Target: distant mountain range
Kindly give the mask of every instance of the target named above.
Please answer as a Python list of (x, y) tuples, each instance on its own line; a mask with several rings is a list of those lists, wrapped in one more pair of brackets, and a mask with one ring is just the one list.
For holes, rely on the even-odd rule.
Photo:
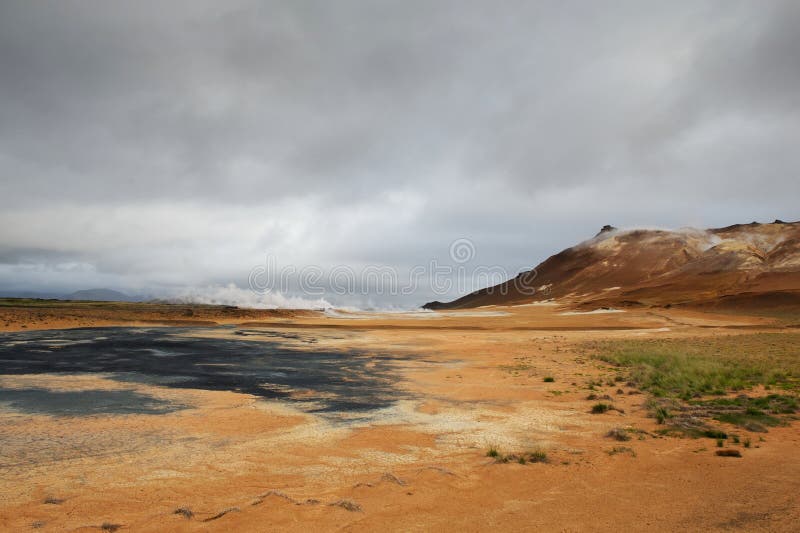
[(76, 291), (69, 294), (50, 292), (26, 291), (6, 291), (0, 292), (0, 297), (11, 298), (47, 299), (86, 301), (110, 301), (133, 302), (141, 301), (141, 298), (134, 297), (115, 290), (103, 288), (96, 288)]
[(122, 292), (110, 289), (102, 288), (97, 288), (93, 289), (79, 290), (62, 297), (62, 299), (68, 300), (89, 301), (119, 301), (123, 302), (130, 301), (138, 301), (138, 300)]
[(449, 303), (431, 302), (423, 307), (430, 309), (453, 309), (495, 305), (515, 305), (555, 299), (587, 307), (616, 306), (660, 306), (683, 305), (706, 307), (783, 307), (800, 308), (800, 222), (789, 223), (778, 220), (769, 224), (750, 223), (706, 230), (684, 229), (674, 231), (645, 229), (622, 230), (606, 225), (595, 237), (554, 255), (535, 268), (501, 284), (474, 292)]

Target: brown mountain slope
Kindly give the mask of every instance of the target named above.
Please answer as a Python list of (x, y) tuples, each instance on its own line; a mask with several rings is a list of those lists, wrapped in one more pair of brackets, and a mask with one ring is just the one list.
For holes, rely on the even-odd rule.
[(595, 237), (550, 257), (533, 270), (501, 284), (474, 292), (449, 303), (433, 302), (424, 305), (429, 309), (454, 309), (493, 305), (517, 305), (554, 298), (585, 306), (624, 305), (678, 305), (682, 304), (775, 307), (800, 306), (800, 222), (788, 223), (776, 221), (770, 224), (755, 223), (708, 230), (684, 229), (675, 231), (659, 230), (620, 230), (606, 225)]

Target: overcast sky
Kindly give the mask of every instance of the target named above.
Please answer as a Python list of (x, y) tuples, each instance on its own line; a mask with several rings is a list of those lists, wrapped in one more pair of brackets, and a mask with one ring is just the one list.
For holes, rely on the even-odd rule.
[[(713, 227), (739, 222), (800, 219), (800, 1), (443, 1), (134, 1), (6, 0), (0, 3), (0, 291), (62, 292), (101, 286), (146, 295), (246, 293), (250, 271), (271, 255), (280, 266), (388, 265), (404, 271), (435, 259), (448, 263), (450, 243), (463, 237), (475, 244), (474, 264), (497, 265), (513, 273), (592, 235), (602, 226)], [(349, 299), (327, 294), (326, 301), (387, 304), (389, 297)], [(430, 294), (423, 288), (401, 301), (423, 304)]]

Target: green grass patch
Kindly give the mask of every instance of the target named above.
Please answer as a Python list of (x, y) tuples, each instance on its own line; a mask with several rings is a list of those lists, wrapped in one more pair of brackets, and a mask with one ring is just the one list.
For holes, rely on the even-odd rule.
[(695, 400), (688, 404), (705, 409), (710, 417), (721, 422), (735, 425), (754, 432), (767, 432), (766, 428), (785, 424), (786, 420), (799, 409), (797, 397), (781, 394), (770, 394), (762, 397), (749, 397), (744, 395), (733, 398), (721, 398), (701, 401)]
[(696, 397), (746, 389), (759, 385), (781, 388), (785, 390), (797, 390), (800, 385), (800, 333), (760, 333), (756, 334), (679, 339), (603, 341), (585, 344), (585, 348), (592, 352), (595, 358), (627, 370), (629, 379), (640, 388), (660, 397), (676, 397), (686, 400)]
[[(606, 341), (583, 344), (583, 348), (596, 359), (614, 365), (617, 378), (624, 374), (629, 384), (649, 393), (648, 408), (659, 423), (667, 425), (686, 436), (722, 438), (702, 420), (715, 420), (756, 432), (766, 432), (768, 427), (784, 424), (800, 410), (797, 394), (800, 390), (800, 333), (760, 333), (696, 338)], [(752, 397), (740, 392), (761, 386), (770, 393), (762, 396)], [(600, 413), (605, 411), (598, 403), (591, 412)], [(739, 392), (737, 397), (725, 396), (732, 392)]]
[(709, 407), (736, 407), (741, 408), (750, 414), (756, 415), (773, 414), (791, 414), (796, 412), (800, 406), (796, 397), (783, 394), (774, 394), (758, 397), (739, 396), (734, 398), (720, 398), (702, 401), (694, 401), (688, 402), (692, 405), (699, 405)]

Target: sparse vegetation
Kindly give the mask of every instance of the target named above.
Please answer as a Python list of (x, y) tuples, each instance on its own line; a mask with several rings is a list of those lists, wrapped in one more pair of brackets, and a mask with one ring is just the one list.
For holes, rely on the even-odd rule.
[(521, 357), (515, 357), (516, 362), (513, 364), (506, 364), (497, 366), (502, 370), (505, 371), (513, 375), (518, 376), (520, 372), (528, 372), (534, 369), (534, 367), (531, 363), (531, 358), (523, 356)]
[(541, 463), (547, 462), (547, 454), (541, 450), (537, 450), (532, 452), (528, 452), (528, 462)]
[(598, 403), (593, 405), (591, 409), (591, 414), (601, 414), (605, 413), (613, 408), (613, 406), (609, 404), (603, 403)]
[(631, 436), (630, 436), (629, 432), (622, 428), (614, 428), (606, 434), (607, 437), (612, 438), (618, 441), (627, 441), (631, 440)]
[(519, 454), (514, 453), (508, 454), (502, 454), (495, 448), (490, 448), (486, 455), (495, 459), (495, 462), (502, 463), (516, 462), (520, 464), (535, 463), (544, 463), (548, 462), (547, 454), (542, 450), (529, 451)]
[(663, 406), (659, 406), (654, 409), (654, 415), (658, 423), (659, 424), (663, 424), (670, 418), (670, 414), (668, 410)]
[(780, 415), (792, 415), (798, 410), (798, 402), (796, 397), (786, 395), (770, 394), (766, 396), (753, 398), (743, 395), (733, 398), (721, 398), (708, 401), (696, 401), (691, 404), (708, 409), (716, 420), (738, 426), (754, 432), (766, 432), (766, 427), (780, 425), (784, 423)]
[[(585, 344), (596, 359), (612, 364), (627, 372), (628, 385), (649, 392), (653, 397), (647, 405), (659, 424), (670, 424), (678, 433), (698, 437), (720, 438), (702, 421), (709, 418), (754, 432), (767, 432), (767, 427), (783, 424), (800, 409), (796, 395), (800, 388), (800, 334), (761, 334), (702, 338), (606, 341)], [(785, 392), (752, 397), (744, 394), (731, 398), (726, 394), (753, 388), (762, 385), (766, 390), (781, 389)], [(591, 412), (598, 413), (605, 412), (598, 404)]]
[(741, 390), (758, 385), (778, 387), (788, 390), (797, 390), (800, 385), (800, 334), (786, 334), (758, 333), (760, 334), (704, 338), (608, 341), (591, 343), (586, 345), (598, 359), (629, 370), (629, 379), (637, 386), (657, 396), (681, 398), (687, 400), (700, 395), (723, 394), (728, 390)]
[(636, 453), (632, 448), (624, 446), (615, 446), (606, 452), (608, 455), (613, 456), (619, 454), (628, 454), (632, 456), (632, 457), (636, 457)]

